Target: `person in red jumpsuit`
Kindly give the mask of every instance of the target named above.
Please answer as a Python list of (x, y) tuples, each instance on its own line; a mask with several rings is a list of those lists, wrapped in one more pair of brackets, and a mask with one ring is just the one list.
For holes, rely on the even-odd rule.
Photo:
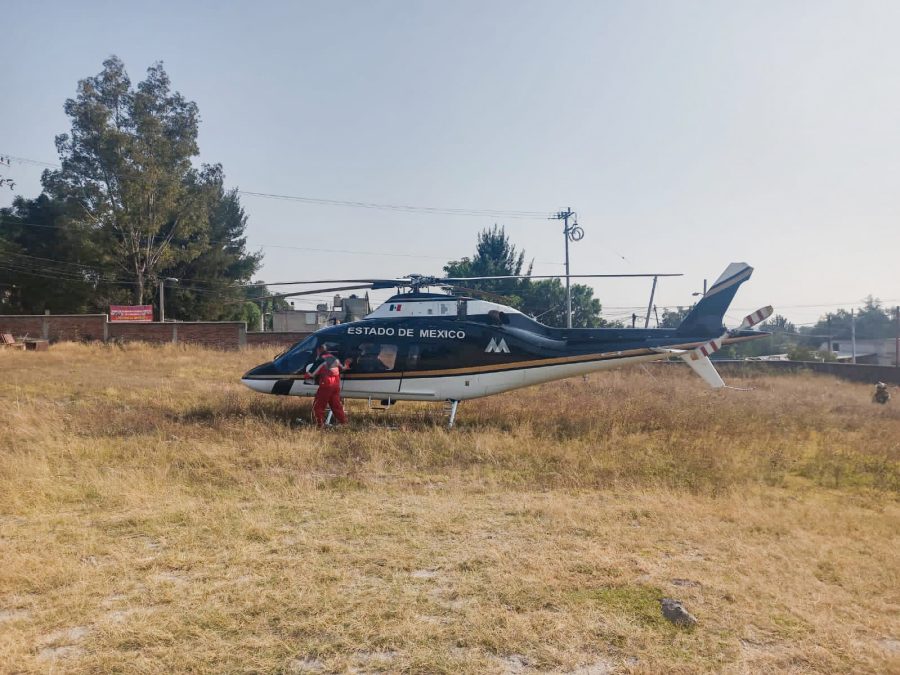
[(317, 360), (312, 371), (306, 376), (316, 380), (318, 387), (314, 401), (313, 412), (319, 428), (324, 428), (325, 422), (325, 410), (329, 405), (339, 424), (347, 424), (347, 418), (340, 397), (341, 384), (340, 371), (349, 366), (349, 358), (346, 363), (341, 363), (339, 359), (330, 353), (326, 345), (322, 344), (317, 347)]

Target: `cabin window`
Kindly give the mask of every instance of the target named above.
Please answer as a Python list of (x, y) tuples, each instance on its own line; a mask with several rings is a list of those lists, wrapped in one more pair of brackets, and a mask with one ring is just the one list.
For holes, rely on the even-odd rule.
[(399, 347), (395, 344), (373, 343), (362, 343), (357, 348), (352, 356), (353, 360), (350, 367), (350, 372), (361, 373), (372, 373), (392, 371), (395, 367)]
[(406, 370), (414, 370), (418, 368), (421, 355), (421, 346), (418, 344), (413, 344), (408, 347), (406, 359)]
[(462, 354), (463, 346), (459, 346), (454, 349), (450, 345), (437, 343), (425, 343), (408, 345), (405, 370), (427, 370), (453, 367), (466, 358)]

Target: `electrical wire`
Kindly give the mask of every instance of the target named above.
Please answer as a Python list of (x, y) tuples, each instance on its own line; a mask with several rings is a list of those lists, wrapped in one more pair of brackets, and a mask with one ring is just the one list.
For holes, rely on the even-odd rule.
[[(417, 259), (429, 259), (446, 261), (447, 257), (443, 256), (409, 253), (384, 252), (312, 247), (281, 244), (264, 244), (254, 244), (253, 247), (268, 249), (282, 249), (315, 252), (335, 253), (349, 255), (364, 255), (378, 257), (395, 257)], [(6, 221), (0, 220), (0, 225), (32, 227), (66, 230), (70, 228), (60, 225), (50, 225), (46, 224)], [(206, 243), (217, 245), (233, 245), (234, 242), (226, 240), (210, 240)], [(564, 266), (563, 262), (535, 260), (535, 263), (547, 265)], [(172, 243), (185, 243), (183, 240)], [(464, 257), (460, 255), (457, 259)]]
[[(458, 208), (423, 206), (369, 202), (357, 200), (345, 200), (244, 190), (237, 190), (237, 193), (243, 196), (292, 201), (314, 205), (372, 209), (411, 213), (488, 218), (489, 217), (523, 219), (546, 219), (552, 214), (548, 211), (538, 211), (499, 209)], [(59, 165), (2, 153), (2, 156), (19, 163), (60, 169)]]

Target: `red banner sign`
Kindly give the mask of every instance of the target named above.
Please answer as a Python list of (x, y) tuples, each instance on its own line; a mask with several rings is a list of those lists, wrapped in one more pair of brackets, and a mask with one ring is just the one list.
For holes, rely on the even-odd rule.
[(138, 305), (136, 306), (110, 306), (109, 319), (111, 322), (116, 321), (120, 322), (124, 321), (139, 322), (153, 322), (153, 310), (152, 305)]

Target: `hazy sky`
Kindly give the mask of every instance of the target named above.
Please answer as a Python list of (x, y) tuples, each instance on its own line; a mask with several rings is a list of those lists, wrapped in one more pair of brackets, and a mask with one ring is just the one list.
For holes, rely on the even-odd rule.
[[(684, 304), (731, 261), (748, 261), (757, 271), (737, 296), (730, 319), (767, 303), (801, 324), (837, 305), (857, 304), (870, 292), (891, 304), (900, 303), (900, 2), (637, 2), (409, 1), (240, 3), (2, 2), (4, 66), (0, 71), (0, 154), (55, 162), (54, 135), (69, 130), (63, 100), (74, 95), (77, 79), (96, 74), (109, 54), (121, 56), (135, 84), (152, 62), (162, 59), (176, 89), (199, 104), (201, 161), (223, 163), (229, 185), (248, 191), (392, 204), (548, 212), (572, 206), (587, 236), (572, 247), (573, 273), (684, 272), (685, 278), (660, 282), (658, 306)], [(542, 219), (467, 217), (313, 205), (244, 195), (251, 248), (264, 247), (265, 263), (259, 277), (268, 281), (343, 276), (438, 273), (444, 261), (472, 253), (477, 231), (498, 221), (535, 262), (535, 273), (560, 273), (563, 243), (558, 223)], [(593, 284), (612, 317), (647, 302), (650, 282), (601, 282)], [(37, 195), (41, 167), (14, 161), (10, 172), (21, 195)], [(308, 248), (342, 249), (361, 253), (316, 253)], [(0, 206), (9, 204), (12, 193), (0, 193)]]

